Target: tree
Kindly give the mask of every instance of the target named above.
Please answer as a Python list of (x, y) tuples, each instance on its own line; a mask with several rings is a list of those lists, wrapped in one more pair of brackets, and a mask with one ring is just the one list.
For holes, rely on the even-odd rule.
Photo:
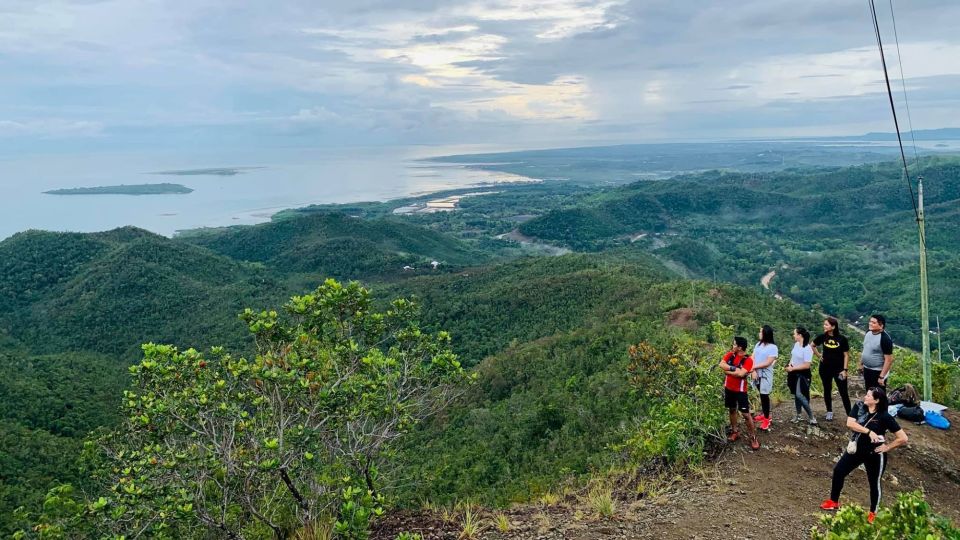
[(457, 384), (467, 378), (443, 331), (433, 335), (422, 332), (415, 321), (417, 308), (408, 300), (396, 300), (384, 314), (373, 311), (369, 292), (354, 281), (345, 286), (330, 279), (311, 294), (291, 298), (284, 318), (274, 311), (241, 313), (255, 339), (256, 355), (253, 359), (236, 358), (217, 346), (208, 356), (192, 349), (182, 352), (169, 345), (145, 344), (143, 362), (131, 368), (134, 384), (123, 395), (127, 418), (121, 427), (90, 444), (103, 493), (91, 503), (78, 503), (69, 491), (53, 491), (34, 531), (48, 537), (124, 536), (128, 538), (215, 536), (235, 539), (271, 535), (284, 539), (296, 530), (334, 519), (342, 537), (364, 537), (371, 514), (381, 512), (377, 470), (395, 441), (419, 422), (445, 407), (456, 395)]

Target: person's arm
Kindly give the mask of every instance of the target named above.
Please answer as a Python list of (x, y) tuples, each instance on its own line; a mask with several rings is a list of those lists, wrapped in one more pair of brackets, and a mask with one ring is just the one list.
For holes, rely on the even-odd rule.
[(848, 416), (846, 426), (847, 424), (847, 428), (856, 433), (865, 434), (871, 433), (871, 430), (859, 424), (853, 416)]
[(799, 365), (791, 367), (790, 371), (797, 370), (808, 370), (811, 368), (813, 352), (812, 351), (812, 346), (808, 345), (808, 346), (804, 351), (804, 358), (805, 362)]
[(842, 370), (844, 373), (848, 371), (849, 359), (849, 351), (845, 351), (844, 354), (843, 366), (843, 370)]
[(889, 336), (884, 331), (881, 337), (881, 348), (884, 359), (879, 378), (879, 383), (884, 386), (886, 386), (886, 379), (892, 366), (893, 358), (893, 343)]
[(754, 368), (755, 369), (767, 368), (776, 362), (778, 354), (778, 352), (767, 357), (763, 363), (759, 365), (755, 365)]
[(811, 343), (810, 345), (814, 355), (818, 358), (822, 358), (822, 354), (819, 348), (821, 344), (820, 340), (822, 336), (817, 336)]
[(889, 373), (893, 360), (893, 354), (884, 354), (884, 361), (879, 378), (879, 383), (885, 386), (886, 384), (886, 379)]
[(886, 442), (875, 449), (875, 452), (879, 453), (883, 453), (908, 443), (908, 438), (905, 430), (901, 429), (894, 433), (895, 439), (891, 442)]

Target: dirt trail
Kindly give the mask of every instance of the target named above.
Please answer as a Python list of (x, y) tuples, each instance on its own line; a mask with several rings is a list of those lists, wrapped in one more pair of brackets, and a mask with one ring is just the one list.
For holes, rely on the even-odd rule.
[[(823, 422), (817, 427), (790, 423), (794, 410), (792, 401), (774, 408), (771, 432), (761, 434), (762, 449), (754, 453), (741, 442), (727, 445), (715, 460), (694, 477), (669, 481), (639, 496), (635, 485), (619, 493), (614, 518), (601, 519), (581, 498), (571, 494), (552, 506), (524, 505), (505, 511), (511, 523), (508, 533), (498, 532), (489, 518), (485, 522), (486, 530), (477, 538), (538, 540), (635, 538), (640, 539), (688, 539), (749, 538), (807, 539), (811, 527), (818, 523), (819, 503), (828, 496), (832, 469), (847, 439), (843, 413), (832, 422)], [(883, 482), (882, 504), (890, 504), (899, 492), (922, 488), (934, 510), (960, 523), (960, 441), (953, 430), (946, 431), (904, 423), (911, 443), (892, 452)], [(421, 513), (394, 516), (382, 523), (373, 537), (379, 540), (393, 540), (399, 531), (421, 532), (425, 539), (457, 539), (461, 531), (460, 521), (445, 522), (435, 515)], [(858, 470), (848, 477), (841, 503), (869, 504), (866, 474)], [(823, 419), (823, 400), (815, 397), (816, 415)], [(960, 424), (960, 415), (947, 410), (947, 416), (955, 426)]]
[(771, 281), (776, 276), (776, 272), (772, 270), (760, 278), (761, 284), (765, 289), (769, 290)]

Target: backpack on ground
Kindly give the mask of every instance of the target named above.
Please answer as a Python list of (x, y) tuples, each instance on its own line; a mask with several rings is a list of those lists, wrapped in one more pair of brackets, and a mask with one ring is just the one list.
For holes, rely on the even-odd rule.
[(948, 419), (939, 413), (935, 411), (927, 411), (925, 414), (925, 419), (927, 424), (933, 427), (946, 430), (950, 427), (950, 423)]
[(925, 421), (925, 411), (919, 406), (908, 406), (904, 405), (897, 410), (897, 417), (908, 421), (919, 423)]
[(889, 397), (889, 403), (892, 405), (901, 404), (907, 407), (915, 407), (920, 405), (920, 398), (913, 385), (908, 383), (891, 391)]

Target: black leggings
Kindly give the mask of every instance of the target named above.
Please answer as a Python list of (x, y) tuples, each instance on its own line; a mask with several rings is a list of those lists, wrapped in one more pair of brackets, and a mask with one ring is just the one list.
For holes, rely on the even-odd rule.
[(813, 413), (809, 403), (810, 397), (810, 393), (811, 375), (809, 370), (797, 371), (789, 372), (787, 376), (788, 387), (795, 400), (796, 412), (798, 416), (803, 408), (810, 418), (813, 418)]
[(771, 403), (769, 394), (760, 394), (761, 408), (763, 416), (767, 418), (770, 418)]
[(823, 387), (823, 396), (827, 412), (832, 412), (832, 384), (835, 380), (844, 408), (845, 412), (849, 416), (851, 405), (848, 389), (848, 382), (846, 378), (841, 379), (839, 372), (832, 372), (823, 370), (819, 370), (819, 372)]
[(844, 485), (845, 478), (861, 464), (865, 467), (870, 489), (870, 512), (876, 512), (879, 505), (881, 494), (880, 480), (886, 467), (887, 458), (885, 454), (872, 453), (873, 447), (867, 438), (862, 436), (858, 442), (862, 445), (866, 445), (869, 450), (860, 450), (855, 455), (845, 452), (834, 468), (831, 493), (831, 500), (839, 503), (839, 498)]

